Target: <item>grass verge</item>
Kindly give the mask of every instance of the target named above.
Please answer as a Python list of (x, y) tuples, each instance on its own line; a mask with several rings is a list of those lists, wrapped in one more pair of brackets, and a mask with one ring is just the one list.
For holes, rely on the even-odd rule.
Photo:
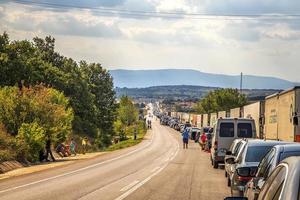
[(105, 149), (105, 151), (112, 151), (121, 149), (133, 146), (141, 142), (143, 139), (145, 135), (146, 134), (138, 134), (136, 140), (133, 139), (133, 137), (129, 138), (128, 140), (122, 141), (116, 144), (114, 144)]

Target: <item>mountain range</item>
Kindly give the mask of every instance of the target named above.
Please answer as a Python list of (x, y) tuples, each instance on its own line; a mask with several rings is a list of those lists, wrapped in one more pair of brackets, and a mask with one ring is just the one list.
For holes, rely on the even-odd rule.
[[(233, 88), (240, 88), (240, 75), (229, 75), (206, 73), (195, 70), (185, 69), (171, 69), (149, 70), (130, 70), (118, 69), (116, 70), (109, 70), (114, 80), (114, 86), (121, 88), (125, 87), (130, 88), (142, 88), (154, 86), (175, 85), (186, 85), (205, 86), (210, 87)], [(259, 76), (247, 75), (243, 75), (243, 89), (285, 89), (290, 88), (296, 85), (296, 83), (275, 77)]]

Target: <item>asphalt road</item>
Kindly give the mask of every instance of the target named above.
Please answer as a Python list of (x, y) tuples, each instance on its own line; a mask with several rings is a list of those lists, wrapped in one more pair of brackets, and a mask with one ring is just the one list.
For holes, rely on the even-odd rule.
[(170, 128), (159, 125), (158, 122), (153, 122), (153, 131), (150, 131), (145, 140), (137, 146), (103, 155), (93, 159), (80, 161), (74, 164), (31, 174), (8, 179), (0, 181), (0, 199), (66, 199), (99, 199), (103, 200), (110, 199), (131, 199), (135, 200), (140, 199), (151, 199), (155, 200), (172, 199), (222, 199), (230, 194), (229, 190), (226, 185), (226, 180), (224, 177), (224, 171), (219, 169), (213, 169), (210, 165), (209, 154), (200, 151), (200, 145), (190, 142), (189, 149), (182, 149), (180, 134)]

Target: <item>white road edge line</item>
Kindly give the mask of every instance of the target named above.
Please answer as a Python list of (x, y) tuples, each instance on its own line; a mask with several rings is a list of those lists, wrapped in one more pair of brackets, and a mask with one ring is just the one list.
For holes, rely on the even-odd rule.
[(128, 185), (127, 185), (120, 190), (122, 192), (129, 190), (131, 188), (138, 183), (140, 182), (137, 180), (136, 180), (133, 182)]
[(152, 169), (151, 172), (152, 173), (156, 171), (162, 167), (157, 166), (159, 167), (157, 167)]
[(149, 143), (145, 146), (141, 148), (139, 148), (125, 154), (112, 159), (108, 160), (98, 163), (82, 168), (66, 173), (58, 175), (40, 180), (36, 181), (26, 184), (10, 188), (3, 190), (0, 191), (0, 194), (3, 193), (15, 190), (21, 188), (22, 188), (33, 185), (43, 182), (49, 181), (55, 179), (62, 177), (79, 172), (95, 167), (101, 165), (111, 162), (116, 160), (130, 155), (138, 151), (142, 150), (146, 148), (152, 144), (154, 139), (154, 135), (152, 135), (150, 143)]
[[(150, 180), (155, 176), (161, 172), (169, 163), (167, 163), (159, 169), (148, 177), (139, 183), (137, 184), (129, 190), (121, 195), (121, 196), (118, 197), (114, 200), (122, 200), (129, 196), (132, 193), (142, 186)], [(179, 149), (179, 145), (177, 141), (177, 148), (176, 152), (172, 157), (170, 161), (173, 160), (178, 153)]]

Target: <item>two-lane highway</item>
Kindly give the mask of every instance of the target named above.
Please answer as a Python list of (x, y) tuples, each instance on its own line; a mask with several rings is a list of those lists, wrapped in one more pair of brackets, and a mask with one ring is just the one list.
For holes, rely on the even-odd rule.
[(181, 144), (181, 139), (179, 133), (167, 127), (162, 126), (157, 122), (153, 122), (153, 130), (148, 133), (145, 140), (137, 146), (103, 155), (93, 159), (78, 162), (74, 164), (28, 175), (22, 176), (0, 181), (0, 199), (80, 199), (84, 200), (89, 199), (99, 199), (103, 200), (110, 199), (176, 199), (220, 199), (229, 194), (223, 175), (224, 171), (212, 169), (209, 163), (208, 154), (201, 152), (198, 144), (191, 143), (189, 150), (183, 150)]

